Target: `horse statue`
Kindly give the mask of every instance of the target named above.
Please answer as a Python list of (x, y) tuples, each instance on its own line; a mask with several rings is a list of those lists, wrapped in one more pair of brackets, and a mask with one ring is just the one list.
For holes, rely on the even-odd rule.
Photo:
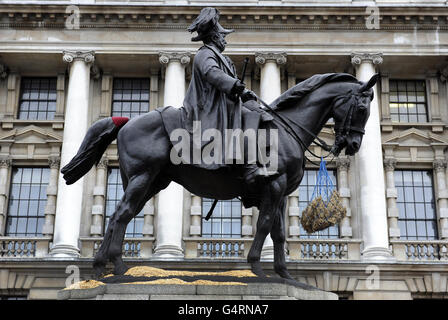
[[(252, 202), (259, 210), (256, 233), (247, 258), (253, 273), (260, 277), (265, 277), (260, 262), (262, 246), (266, 237), (270, 232), (274, 246), (274, 270), (281, 278), (293, 280), (286, 267), (284, 246), (285, 242), (285, 209), (288, 195), (298, 188), (304, 174), (305, 160), (305, 152), (330, 118), (334, 118), (335, 142), (331, 150), (336, 156), (345, 148), (345, 155), (354, 155), (360, 148), (364, 132), (364, 128), (370, 114), (370, 104), (373, 98), (373, 88), (378, 78), (378, 73), (367, 82), (361, 82), (351, 75), (343, 73), (316, 75), (287, 90), (263, 110), (273, 116), (274, 120), (262, 124), (265, 129), (278, 129), (278, 174), (266, 183), (259, 184), (252, 195), (256, 200)], [(112, 117), (99, 120), (90, 127), (76, 156), (61, 170), (68, 185), (72, 184), (89, 171), (92, 166), (100, 160), (108, 145), (116, 138), (119, 158), (119, 166), (123, 184), (124, 194), (109, 222), (103, 241), (94, 259), (93, 266), (97, 276), (104, 274), (107, 261), (113, 262), (115, 275), (124, 274), (128, 269), (122, 259), (122, 246), (127, 225), (142, 208), (149, 199), (165, 188), (173, 181), (181, 185), (195, 195), (220, 200), (226, 200), (238, 197), (244, 198), (246, 190), (238, 171), (206, 170), (193, 165), (183, 164), (174, 165), (170, 160), (171, 140), (164, 127), (161, 112), (154, 110), (130, 120), (126, 118)]]

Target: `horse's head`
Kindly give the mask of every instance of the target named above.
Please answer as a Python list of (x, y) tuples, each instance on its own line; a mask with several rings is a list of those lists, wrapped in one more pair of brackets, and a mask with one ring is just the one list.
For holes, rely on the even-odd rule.
[(335, 124), (336, 137), (335, 142), (331, 152), (337, 155), (345, 148), (345, 155), (353, 155), (358, 152), (363, 138), (365, 126), (370, 114), (370, 104), (373, 99), (374, 95), (373, 87), (377, 81), (379, 75), (375, 74), (368, 82), (362, 83), (356, 86), (347, 93), (339, 96), (335, 98), (333, 106), (333, 116)]

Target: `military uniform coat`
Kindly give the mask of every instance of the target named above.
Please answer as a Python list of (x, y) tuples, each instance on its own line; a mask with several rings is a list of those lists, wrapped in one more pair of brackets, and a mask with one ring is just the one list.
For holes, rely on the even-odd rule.
[[(192, 78), (184, 100), (183, 105), (186, 111), (186, 117), (185, 126), (191, 133), (193, 129), (193, 121), (200, 121), (201, 127), (201, 136), (204, 131), (211, 128), (217, 129), (221, 132), (223, 139), (223, 147), (224, 149), (224, 135), (225, 129), (241, 129), (241, 106), (240, 99), (232, 99), (230, 93), (237, 80), (234, 63), (227, 57), (223, 55), (214, 47), (207, 45), (203, 45), (198, 51), (194, 59), (193, 66)], [(203, 140), (201, 146), (194, 146), (201, 149), (210, 142)], [(217, 168), (214, 166), (204, 166), (210, 168)]]

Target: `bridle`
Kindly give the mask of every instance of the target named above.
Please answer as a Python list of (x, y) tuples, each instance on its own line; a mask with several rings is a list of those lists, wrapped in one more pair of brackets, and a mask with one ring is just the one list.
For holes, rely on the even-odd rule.
[(346, 113), (343, 120), (339, 126), (335, 124), (335, 130), (336, 134), (338, 134), (342, 136), (347, 136), (351, 131), (360, 133), (364, 136), (365, 132), (364, 128), (358, 127), (352, 125), (352, 118), (353, 112), (357, 105), (356, 102), (356, 97), (364, 96), (364, 93), (349, 93), (349, 96), (339, 96), (334, 99), (337, 99), (341, 97), (345, 97), (341, 105), (345, 105), (348, 101), (348, 100), (352, 99), (355, 101), (350, 104), (349, 109)]
[[(259, 98), (257, 98), (272, 114), (278, 118), (280, 123), (285, 129), (299, 144), (302, 148), (305, 158), (314, 165), (318, 165), (307, 157), (306, 158), (305, 151), (307, 151), (316, 158), (326, 158), (333, 154), (334, 156), (338, 156), (341, 150), (340, 145), (344, 143), (344, 142), (351, 131), (357, 132), (363, 135), (365, 134), (365, 129), (358, 127), (352, 125), (352, 117), (354, 110), (356, 107), (357, 97), (364, 95), (364, 93), (352, 90), (347, 93), (334, 97), (332, 104), (340, 98), (344, 99), (342, 103), (337, 107), (345, 105), (348, 101), (352, 100), (352, 101), (345, 115), (341, 125), (335, 125), (335, 143), (331, 147), (323, 140), (302, 125), (292, 120), (286, 116), (280, 114)], [(300, 137), (291, 126), (290, 123), (301, 129), (314, 138), (313, 142), (329, 153), (325, 156), (318, 156), (307, 147)]]

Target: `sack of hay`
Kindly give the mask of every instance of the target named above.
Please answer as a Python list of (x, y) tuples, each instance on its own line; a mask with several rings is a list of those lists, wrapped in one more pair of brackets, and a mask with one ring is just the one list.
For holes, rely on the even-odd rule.
[(320, 167), (317, 177), (317, 181), (312, 194), (311, 200), (308, 205), (302, 213), (301, 219), (301, 223), (304, 229), (308, 233), (312, 233), (323, 230), (340, 222), (346, 215), (346, 209), (342, 204), (339, 193), (337, 191), (327, 170), (325, 161), (321, 159)]
[(323, 230), (329, 227), (340, 223), (342, 219), (346, 216), (346, 208), (342, 204), (339, 193), (334, 189), (328, 202), (325, 202), (320, 195), (310, 201), (308, 205), (302, 213), (301, 222), (304, 229), (307, 233), (312, 233)]

